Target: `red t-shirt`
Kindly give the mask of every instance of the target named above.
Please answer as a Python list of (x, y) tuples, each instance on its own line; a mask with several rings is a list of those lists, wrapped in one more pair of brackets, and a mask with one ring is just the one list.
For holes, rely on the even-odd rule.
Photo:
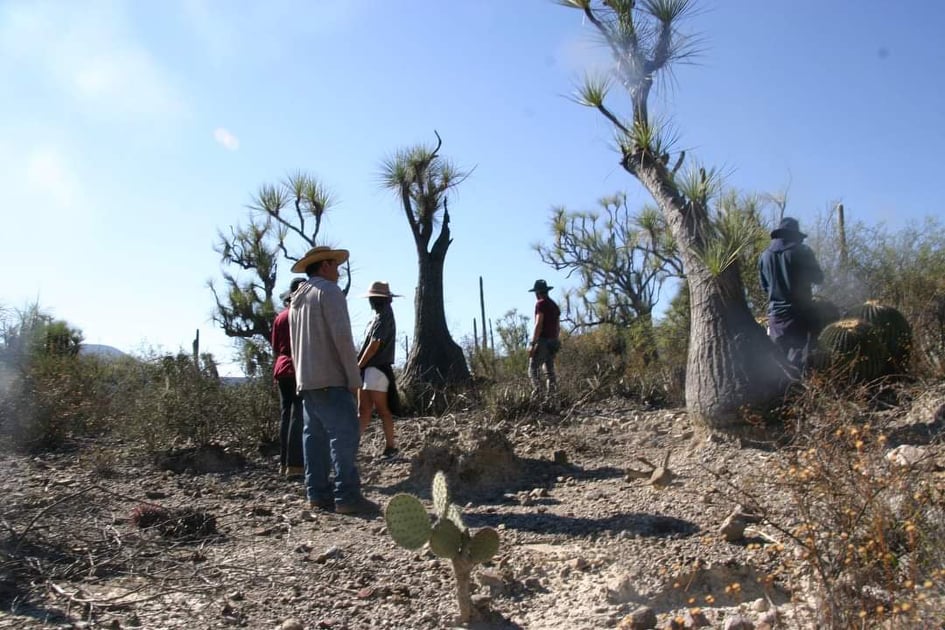
[(273, 375), (275, 379), (286, 378), (294, 378), (295, 374), (291, 356), (289, 317), (289, 309), (285, 309), (278, 314), (275, 319), (272, 328), (271, 343), (275, 360), (274, 359)]
[(549, 298), (545, 297), (536, 301), (535, 312), (536, 317), (540, 312), (543, 316), (542, 323), (542, 327), (539, 337), (544, 338), (557, 339), (559, 336), (559, 328), (560, 310), (557, 304)]

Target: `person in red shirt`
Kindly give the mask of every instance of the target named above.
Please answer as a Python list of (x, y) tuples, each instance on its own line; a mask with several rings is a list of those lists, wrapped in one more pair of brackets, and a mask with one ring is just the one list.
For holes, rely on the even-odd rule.
[[(534, 292), (536, 297), (535, 314), (535, 324), (529, 349), (529, 357), (528, 372), (533, 385), (533, 396), (542, 393), (546, 386), (549, 393), (556, 391), (555, 356), (560, 348), (559, 334), (560, 330), (560, 310), (558, 306), (549, 296), (549, 292), (553, 287), (548, 286), (545, 280), (539, 279), (529, 291)], [(542, 367), (548, 383), (542, 382), (539, 372)]]
[(303, 408), (297, 390), (295, 374), (291, 353), (289, 319), (289, 308), (292, 295), (306, 279), (298, 277), (291, 281), (289, 289), (280, 295), (285, 309), (276, 316), (272, 327), (271, 342), (274, 357), (273, 376), (279, 387), (281, 406), (280, 441), (280, 474), (290, 477), (304, 475), (304, 467), (302, 446)]

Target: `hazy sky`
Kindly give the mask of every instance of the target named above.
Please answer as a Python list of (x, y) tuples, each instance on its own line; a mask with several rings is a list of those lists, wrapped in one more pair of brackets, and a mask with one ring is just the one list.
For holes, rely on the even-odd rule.
[[(356, 340), (371, 315), (362, 294), (372, 280), (385, 280), (406, 297), (394, 303), (400, 334), (412, 336), (416, 266), (412, 238), (397, 199), (378, 185), (379, 162), (398, 148), (443, 137), (443, 154), (475, 172), (450, 199), (453, 235), (445, 272), (447, 317), (455, 339), (469, 334), (478, 311), (478, 277), (484, 276), (487, 316), (496, 320), (512, 307), (530, 315), (534, 301), (527, 289), (541, 276), (560, 289), (574, 283), (541, 263), (531, 245), (547, 238), (550, 206), (591, 209), (598, 198), (624, 189), (635, 206), (648, 198), (618, 165), (607, 123), (569, 100), (584, 71), (608, 62), (578, 13), (546, 0), (189, 0), (85, 1), (0, 0), (0, 178), (2, 225), (0, 304), (17, 309), (34, 301), (83, 330), (87, 341), (133, 350), (188, 348), (198, 327), (204, 347), (224, 362), (231, 358), (230, 342), (211, 323), (213, 303), (206, 281), (220, 278), (219, 258), (213, 249), (217, 230), (244, 221), (253, 191), (298, 169), (315, 174), (339, 200), (322, 228), (325, 241), (352, 250), (353, 286), (349, 300)], [(940, 81), (945, 60), (945, 4), (934, 0), (802, 0), (791, 2), (716, 0), (702, 3), (687, 27), (705, 40), (698, 64), (677, 68), (674, 81), (654, 99), (654, 110), (670, 117), (687, 154), (727, 172), (728, 183), (746, 191), (775, 192), (788, 188), (788, 212), (809, 223), (834, 200), (844, 201), (850, 219), (894, 224), (940, 212), (935, 206), (945, 135), (945, 94)], [(287, 264), (280, 271), (279, 291), (290, 279)]]

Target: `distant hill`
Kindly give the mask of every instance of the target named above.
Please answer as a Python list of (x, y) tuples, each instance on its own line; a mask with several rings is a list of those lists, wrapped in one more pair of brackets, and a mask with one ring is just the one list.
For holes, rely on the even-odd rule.
[(128, 357), (126, 353), (112, 346), (100, 344), (88, 344), (84, 343), (80, 345), (80, 355), (89, 356), (93, 356), (105, 359), (118, 359)]

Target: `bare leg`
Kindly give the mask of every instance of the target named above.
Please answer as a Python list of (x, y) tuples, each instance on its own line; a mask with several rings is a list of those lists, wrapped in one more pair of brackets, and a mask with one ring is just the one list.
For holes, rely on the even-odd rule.
[(358, 400), (358, 407), (360, 430), (361, 436), (365, 432), (370, 422), (373, 409), (372, 394), (377, 392), (371, 392), (362, 388), (363, 389), (359, 389)]
[(378, 413), (382, 422), (382, 426), (385, 437), (386, 447), (393, 448), (395, 445), (394, 428), (392, 414), (389, 408), (386, 391), (369, 391), (370, 399)]

